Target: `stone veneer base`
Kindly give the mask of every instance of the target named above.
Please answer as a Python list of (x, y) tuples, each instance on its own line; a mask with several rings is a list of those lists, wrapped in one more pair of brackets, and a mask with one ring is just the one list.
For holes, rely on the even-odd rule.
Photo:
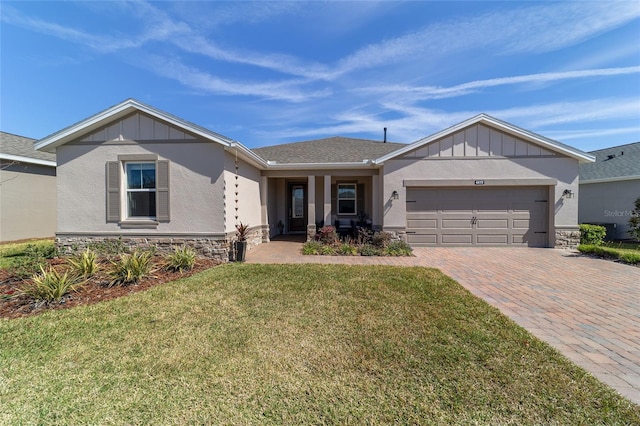
[(555, 229), (555, 248), (570, 249), (576, 249), (580, 242), (580, 233), (579, 229)]

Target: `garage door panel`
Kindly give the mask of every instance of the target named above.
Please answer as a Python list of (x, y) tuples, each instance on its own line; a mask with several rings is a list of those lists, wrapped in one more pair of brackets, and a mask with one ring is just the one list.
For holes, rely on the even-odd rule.
[(509, 219), (481, 219), (479, 218), (476, 223), (476, 227), (479, 229), (508, 229), (509, 225)]
[(408, 220), (407, 223), (408, 228), (425, 229), (437, 229), (438, 225), (438, 223), (437, 219), (419, 219), (421, 220), (415, 219), (417, 220)]
[[(549, 204), (547, 199), (548, 187), (493, 187), (489, 188), (407, 188), (407, 199), (415, 200), (415, 203), (407, 203), (407, 239), (410, 244), (419, 245), (514, 245), (547, 246), (547, 211)], [(411, 235), (411, 231), (424, 231), (428, 231), (428, 236), (421, 232)]]
[(504, 233), (500, 234), (478, 234), (476, 241), (479, 245), (483, 244), (490, 245), (503, 245), (508, 244), (509, 240), (509, 235)]
[(437, 245), (437, 234), (421, 234), (417, 233), (415, 234), (407, 234), (407, 242), (411, 245)]
[(448, 234), (443, 233), (441, 236), (441, 243), (444, 245), (470, 245), (473, 241), (473, 234)]
[(472, 229), (472, 225), (471, 220), (467, 219), (442, 219), (441, 224), (442, 229)]

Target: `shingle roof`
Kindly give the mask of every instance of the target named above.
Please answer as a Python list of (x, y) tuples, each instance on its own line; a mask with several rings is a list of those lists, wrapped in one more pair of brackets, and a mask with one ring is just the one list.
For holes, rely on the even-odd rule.
[(372, 160), (392, 152), (406, 145), (405, 144), (389, 142), (384, 143), (380, 141), (350, 138), (337, 136), (327, 138), (307, 141), (290, 143), (252, 149), (253, 152), (268, 161), (276, 162), (280, 164), (295, 163), (337, 163), (360, 162), (364, 160)]
[(640, 142), (628, 144), (589, 152), (597, 157), (594, 163), (580, 164), (579, 172), (581, 181), (622, 178), (630, 176), (640, 176)]
[(7, 154), (12, 156), (23, 157), (39, 160), (50, 161), (56, 161), (56, 155), (51, 153), (42, 152), (34, 150), (34, 145), (35, 139), (20, 136), (4, 132), (0, 132), (0, 154)]

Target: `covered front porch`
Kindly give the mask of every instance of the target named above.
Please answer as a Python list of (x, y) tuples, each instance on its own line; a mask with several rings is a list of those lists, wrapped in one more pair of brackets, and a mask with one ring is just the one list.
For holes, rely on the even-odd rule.
[(382, 179), (377, 168), (361, 170), (276, 171), (272, 170), (263, 172), (261, 186), (261, 196), (263, 221), (268, 227), (268, 234), (270, 239), (278, 235), (306, 235), (307, 240), (313, 238), (319, 228), (330, 225), (336, 227), (341, 234), (348, 234), (357, 227), (364, 227), (378, 230), (382, 228)]

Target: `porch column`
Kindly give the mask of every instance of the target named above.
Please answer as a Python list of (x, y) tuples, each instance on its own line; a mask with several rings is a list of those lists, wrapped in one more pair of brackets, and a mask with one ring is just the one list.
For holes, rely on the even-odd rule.
[(316, 221), (315, 198), (315, 176), (311, 174), (308, 178), (308, 186), (307, 193), (308, 191), (307, 214), (308, 218), (307, 231), (307, 240), (314, 239), (316, 232)]
[(325, 175), (324, 178), (324, 225), (327, 226), (332, 226), (333, 224), (331, 221), (331, 175)]
[(268, 215), (268, 184), (269, 178), (262, 175), (260, 185), (261, 212), (262, 242), (269, 242), (271, 233)]
[(381, 210), (382, 206), (380, 193), (381, 191), (380, 183), (380, 179), (381, 179), (379, 175), (372, 175), (372, 210), (371, 215), (372, 225), (373, 229), (382, 229)]

